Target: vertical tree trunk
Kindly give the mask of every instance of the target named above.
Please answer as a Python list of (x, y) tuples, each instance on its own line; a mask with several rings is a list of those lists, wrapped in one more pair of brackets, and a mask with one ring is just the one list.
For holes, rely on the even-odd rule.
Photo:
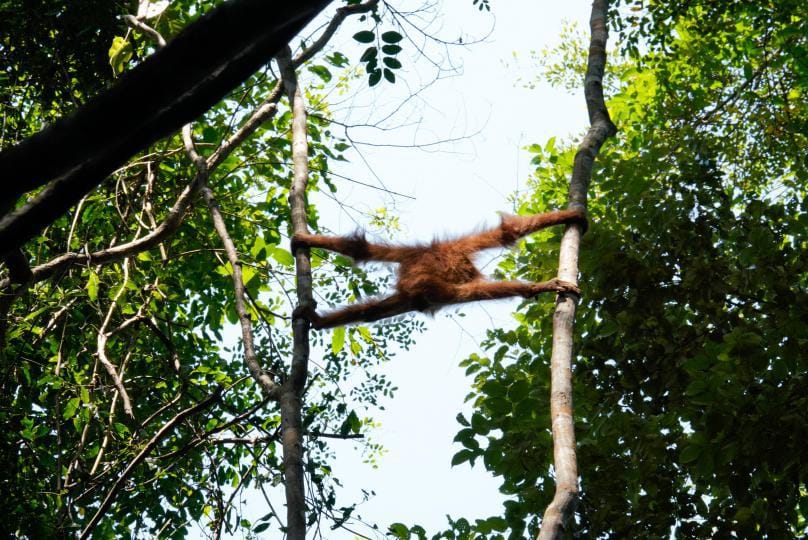
[[(287, 509), (287, 540), (304, 540), (306, 531), (305, 482), (303, 460), (302, 402), (301, 398), (307, 376), (309, 353), (309, 322), (302, 318), (293, 319), (293, 353), (289, 376), (283, 387), (280, 400), (284, 474)], [(288, 47), (277, 58), (283, 81), (292, 109), (292, 148), (294, 175), (289, 195), (291, 212), (292, 228), (294, 233), (307, 233), (306, 210), (306, 190), (308, 175), (308, 151), (306, 129), (307, 116), (305, 104), (291, 61), (291, 52)], [(312, 292), (310, 254), (309, 249), (297, 249), (295, 254), (298, 303), (312, 303)]]
[[(539, 540), (559, 539), (563, 537), (563, 527), (573, 511), (578, 491), (578, 478), (572, 403), (572, 371), (573, 325), (577, 301), (572, 296), (563, 294), (557, 301), (553, 322), (553, 337), (551, 359), (551, 416), (554, 447), (554, 466), (556, 477), (556, 491), (553, 499), (545, 511), (539, 536)], [(604, 101), (602, 83), (606, 58), (608, 0), (595, 0), (592, 5), (590, 22), (591, 36), (587, 70), (585, 78), (585, 97), (591, 125), (576, 153), (569, 191), (570, 208), (586, 208), (587, 193), (595, 157), (606, 138), (615, 134), (617, 130), (609, 117)], [(577, 283), (579, 249), (582, 230), (578, 224), (567, 227), (561, 242), (558, 278)]]

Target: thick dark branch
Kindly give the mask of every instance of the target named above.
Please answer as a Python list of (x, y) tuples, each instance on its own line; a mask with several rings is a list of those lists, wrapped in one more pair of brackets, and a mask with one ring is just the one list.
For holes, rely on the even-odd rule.
[(9, 272), (9, 279), (11, 283), (23, 283), (33, 279), (33, 273), (30, 267), (26, 256), (21, 249), (13, 249), (2, 257), (2, 260), (5, 264)]
[[(323, 8), (327, 0), (300, 0), (296, 2), (268, 2), (264, 0), (234, 0), (225, 3), (190, 25), (165, 47), (124, 75), (118, 83), (70, 116), (0, 154), (0, 177), (5, 179), (0, 204), (0, 254), (21, 245), (63, 213), (136, 152), (175, 131), (204, 112), (268, 61)], [(46, 189), (19, 209), (9, 212), (23, 193), (48, 184)]]
[[(71, 265), (84, 265), (91, 261), (95, 264), (103, 264), (119, 260), (150, 249), (164, 241), (174, 233), (182, 222), (192, 201), (199, 191), (199, 177), (195, 177), (183, 191), (169, 211), (167, 217), (152, 231), (140, 239), (88, 254), (68, 253), (55, 258), (32, 269), (31, 282), (35, 283), (48, 278), (54, 274)], [(276, 114), (278, 101), (283, 94), (283, 84), (278, 84), (260, 106), (251, 114), (250, 118), (207, 159), (207, 168), (210, 173), (237, 147), (246, 139), (253, 134), (260, 125)], [(377, 4), (377, 0), (373, 0), (368, 2), (338, 9), (334, 19), (319, 38), (292, 60), (292, 65), (296, 68), (309, 59), (324, 47), (346, 15), (369, 11)], [(13, 280), (5, 279), (0, 281), (0, 290), (7, 289)], [(141, 23), (137, 28), (149, 34), (147, 26)]]
[[(556, 490), (553, 499), (545, 511), (538, 540), (556, 540), (564, 537), (564, 524), (572, 515), (578, 492), (578, 479), (572, 396), (572, 358), (574, 321), (577, 297), (572, 295), (559, 295), (553, 320), (553, 337), (551, 359), (551, 416), (554, 447), (554, 465), (556, 480)], [(606, 138), (616, 133), (616, 128), (610, 119), (603, 95), (603, 80), (606, 57), (608, 0), (594, 0), (590, 19), (591, 37), (587, 70), (585, 78), (585, 96), (591, 125), (576, 153), (569, 191), (570, 209), (586, 209), (587, 194), (595, 158)], [(576, 283), (578, 272), (578, 257), (582, 232), (580, 225), (569, 225), (562, 238), (560, 253), (558, 278)]]

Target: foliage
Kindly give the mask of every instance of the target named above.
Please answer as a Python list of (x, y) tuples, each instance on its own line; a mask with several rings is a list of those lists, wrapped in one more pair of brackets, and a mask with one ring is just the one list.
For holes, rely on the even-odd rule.
[[(808, 205), (805, 152), (808, 115), (806, 64), (806, 7), (790, 2), (654, 3), (643, 23), (631, 28), (627, 18), (618, 27), (632, 30), (622, 43), (637, 56), (611, 69), (616, 80), (608, 108), (621, 133), (598, 156), (590, 210), (593, 221), (580, 252), (584, 299), (576, 319), (578, 359), (574, 376), (581, 498), (570, 534), (575, 537), (674, 537), (681, 538), (732, 537), (793, 538), (808, 533), (808, 481), (804, 445), (808, 432), (808, 335), (804, 321), (808, 320)], [(490, 356), (466, 359), (467, 372), (474, 377), (473, 415), (459, 418), (457, 463), (479, 462), (502, 479), (509, 539), (536, 534), (537, 514), (553, 498), (552, 449), (548, 412), (551, 307), (538, 303), (527, 306), (522, 324), (513, 331), (493, 331), (489, 337)], [(525, 211), (541, 211), (561, 204), (575, 149), (552, 141), (530, 148), (536, 155), (535, 195), (524, 202)], [(504, 271), (546, 274), (555, 264), (554, 241), (530, 243), (531, 254), (507, 261)], [(482, 519), (475, 524), (457, 525), (434, 538), (503, 538)], [(638, 43), (648, 43), (651, 49), (640, 57)]]
[[(0, 534), (37, 538), (66, 537), (83, 530), (113, 487), (126, 480), (93, 533), (98, 538), (153, 536), (184, 537), (195, 523), (211, 532), (277, 532), (283, 525), (282, 476), (278, 404), (265, 398), (245, 370), (237, 334), (231, 268), (202, 199), (195, 202), (179, 227), (158, 245), (135, 248), (125, 257), (64, 266), (30, 284), (7, 284), (0, 298), (5, 341), (0, 361), (0, 489), (10, 503)], [(293, 258), (288, 250), (289, 212), (288, 201), (291, 174), (290, 111), (283, 104), (212, 171), (209, 181), (239, 253), (260, 365), (281, 383), (292, 351), (288, 323), (294, 300)], [(380, 448), (365, 437), (373, 424), (371, 414), (396, 388), (377, 367), (411, 344), (415, 323), (396, 321), (371, 327), (355, 327), (314, 338), (317, 353), (303, 407), (310, 523), (324, 521), (338, 527), (350, 522), (356, 501), (337, 503), (331, 439), (358, 439), (371, 462)], [(157, 229), (185, 189), (193, 185), (195, 171), (177, 133), (145, 150), (24, 249), (34, 269), (68, 254), (84, 255), (135, 242)], [(18, 82), (3, 89), (9, 103), (23, 103), (26, 116), (2, 142), (6, 146), (63, 113), (60, 95), (89, 99), (117, 72), (124, 71), (156, 48), (148, 35), (116, 27), (111, 3), (97, 14), (109, 17), (96, 37), (79, 48), (69, 39), (42, 46), (44, 58), (7, 46), (62, 35), (48, 18), (27, 35), (3, 33), (6, 71)], [(329, 165), (343, 157), (348, 144), (333, 133), (325, 95), (332, 90), (330, 70), (350, 73), (347, 58), (334, 50), (328, 57), (307, 62), (306, 98), (315, 112), (308, 120), (310, 191), (335, 196), (337, 188)], [(268, 105), (278, 83), (269, 68), (257, 74), (193, 125), (193, 136), (203, 157), (211, 157), (257, 107)], [(343, 258), (318, 258), (317, 289), (322, 301), (342, 304), (376, 292), (386, 279), (354, 268)], [(216, 2), (177, 2), (149, 23), (168, 38)], [(67, 76), (49, 81), (51, 88), (28, 84), (46, 77), (41, 65), (70, 50)], [(253, 516), (239, 503), (245, 490), (274, 502), (263, 515)], [(110, 368), (118, 373), (133, 406), (133, 418), (124, 414), (120, 389)], [(89, 9), (92, 3), (78, 2), (63, 9)], [(316, 227), (318, 210), (310, 206), (310, 223)]]
[(105, 52), (121, 26), (117, 18), (125, 9), (125, 2), (118, 0), (7, 0), (0, 3), (0, 112), (3, 116), (2, 145), (7, 146), (35, 132), (42, 120), (50, 121), (76, 107), (107, 84), (113, 78)]
[[(615, 537), (795, 537), (807, 533), (808, 500), (803, 442), (808, 436), (806, 231), (807, 9), (797, 0), (663, 3), (642, 4), (627, 0), (616, 11), (625, 57), (613, 67), (609, 108), (622, 134), (599, 155), (590, 209), (593, 221), (581, 252), (584, 300), (579, 311), (575, 402), (582, 494), (571, 537)], [(282, 482), (278, 404), (265, 400), (242, 365), (243, 350), (234, 344), (232, 273), (201, 202), (162, 243), (112, 261), (63, 266), (35, 283), (7, 286), (0, 297), (4, 346), (0, 359), (0, 489), (10, 503), (0, 534), (41, 538), (69, 536), (85, 527), (116, 481), (126, 482), (94, 532), (97, 537), (185, 536), (192, 524), (233, 534), (279, 534)], [(515, 330), (490, 333), (488, 356), (474, 355), (463, 363), (473, 380), (473, 414), (461, 417), (454, 465), (480, 463), (500, 477), (507, 500), (500, 515), (473, 521), (461, 517), (431, 538), (518, 538), (535, 533), (539, 514), (553, 495), (548, 408), (550, 305), (530, 303)], [(4, 120), (2, 146), (11, 145), (95, 94), (112, 79), (155, 49), (148, 36), (121, 27), (119, 2), (24, 2), (42, 16), (29, 19), (14, 1), (0, 4), (0, 97)], [(292, 256), (285, 247), (289, 228), (290, 112), (282, 103), (275, 114), (219, 164), (209, 179), (239, 253), (261, 365), (282, 381), (291, 348), (287, 320), (293, 303)], [(310, 521), (341, 527), (354, 518), (355, 502), (337, 502), (339, 480), (329, 440), (367, 435), (375, 408), (396, 389), (377, 367), (412, 342), (415, 324), (396, 322), (344, 329), (314, 339), (318, 353), (303, 406)], [(176, 134), (147, 149), (24, 249), (34, 268), (69, 253), (85, 255), (137, 240), (155, 229), (196, 174)], [(306, 64), (310, 149), (311, 190), (333, 196), (338, 192), (331, 166), (349, 146), (331, 131), (326, 96), (353, 76), (348, 56), (335, 52)], [(208, 158), (275, 89), (277, 82), (267, 68), (210, 111), (193, 129), (200, 152)], [(360, 58), (370, 85), (396, 81), (403, 32), (399, 14), (386, 21), (374, 10), (353, 40), (366, 45)], [(521, 202), (526, 213), (562, 206), (575, 149), (555, 139), (533, 147), (535, 194)], [(315, 255), (320, 300), (339, 305), (374, 293), (386, 285), (385, 276), (356, 270), (344, 258)], [(528, 279), (553, 272), (558, 231), (535, 236), (502, 266), (500, 273)], [(179, 0), (150, 23), (167, 39), (218, 1)], [(549, 66), (551, 79), (562, 84), (580, 73), (583, 51), (565, 43), (561, 65)], [(238, 502), (247, 489), (267, 497), (269, 511), (251, 516)], [(133, 404), (134, 419), (126, 416), (106, 360), (118, 371)], [(427, 538), (424, 528), (394, 523), (388, 532), (394, 538)], [(318, 223), (318, 208), (310, 206), (310, 224)], [(480, 11), (491, 9), (488, 0), (473, 1)], [(371, 459), (379, 447), (365, 440)]]
[[(395, 75), (394, 70), (400, 69), (402, 65), (397, 56), (402, 49), (398, 43), (404, 38), (401, 34), (393, 30), (384, 31), (378, 36), (372, 31), (364, 30), (355, 34), (354, 38), (357, 42), (370, 45), (365, 50), (360, 59), (365, 65), (365, 70), (368, 75), (368, 86), (374, 86), (379, 83), (383, 75), (388, 82), (395, 83)], [(378, 55), (381, 49), (382, 55)]]

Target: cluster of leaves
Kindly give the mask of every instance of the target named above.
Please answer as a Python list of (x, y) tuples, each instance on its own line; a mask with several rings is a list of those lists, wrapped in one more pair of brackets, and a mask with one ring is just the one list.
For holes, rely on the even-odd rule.
[[(751, 5), (744, 2), (653, 5), (649, 21), (658, 22), (656, 9), (666, 10), (665, 28), (676, 28), (676, 38), (668, 34), (664, 47), (615, 68), (619, 90), (607, 103), (621, 134), (598, 155), (590, 212), (594, 219), (580, 252), (584, 299), (576, 319), (578, 358), (573, 379), (582, 494), (571, 528), (575, 537), (705, 537), (797, 538), (808, 533), (808, 471), (803, 444), (808, 436), (808, 328), (808, 204), (805, 160), (808, 90), (805, 62), (805, 8), (785, 1)], [(472, 356), (465, 363), (475, 382), (473, 415), (461, 419), (455, 463), (479, 461), (502, 479), (507, 530), (485, 530), (485, 519), (472, 526), (470, 537), (519, 538), (536, 533), (541, 512), (553, 497), (552, 446), (548, 413), (551, 307), (538, 303), (527, 308), (524, 324), (513, 331), (492, 331), (488, 344), (494, 353), (486, 357)], [(576, 149), (559, 147), (535, 145), (536, 194), (526, 202), (529, 211), (542, 211), (560, 202)], [(540, 241), (527, 260), (507, 262), (505, 271), (527, 267), (551, 272), (555, 254)], [(463, 537), (457, 524), (437, 537)], [(653, 26), (634, 26), (641, 36)]]
[(486, 10), (484, 11), (490, 11), (491, 9), (489, 0), (473, 0), (473, 5), (476, 5), (480, 11)]
[(401, 69), (402, 65), (397, 56), (402, 49), (399, 43), (403, 38), (401, 34), (393, 30), (389, 30), (378, 35), (372, 31), (360, 31), (353, 36), (357, 42), (365, 44), (374, 43), (366, 48), (360, 59), (365, 65), (365, 70), (368, 76), (368, 86), (374, 86), (380, 82), (383, 76), (389, 83), (396, 83), (395, 70)]
[[(286, 519), (271, 512), (256, 520), (237, 505), (242, 490), (267, 488), (270, 499), (283, 497), (278, 405), (265, 400), (245, 369), (233, 326), (237, 322), (231, 273), (205, 204), (196, 204), (176, 231), (159, 245), (114, 262), (64, 267), (49, 279), (3, 290), (5, 340), (0, 360), (0, 490), (11, 501), (0, 534), (40, 538), (68, 536), (84, 528), (114, 484), (139, 453), (154, 444), (148, 456), (126, 474), (126, 496), (118, 496), (94, 531), (98, 538), (181, 535), (196, 523), (221, 531), (260, 533)], [(283, 373), (291, 355), (288, 321), (294, 290), (293, 258), (287, 249), (291, 168), (290, 111), (281, 103), (278, 113), (241, 144), (215, 170), (209, 180), (240, 258), (261, 366), (274, 375)], [(315, 351), (325, 351), (314, 364), (303, 410), (311, 522), (325, 518), (342, 524), (352, 516), (354, 505), (337, 505), (331, 448), (327, 437), (357, 437), (373, 426), (368, 414), (396, 389), (376, 368), (399, 346), (410, 346), (414, 325), (400, 322), (315, 335)], [(195, 173), (176, 134), (144, 151), (25, 248), (34, 268), (68, 253), (92, 253), (138, 240), (161, 222)], [(200, 155), (210, 156), (245, 117), (265, 100), (278, 84), (268, 71), (258, 74), (213, 109), (193, 128)], [(63, 64), (73, 75), (56, 83), (57, 94), (91, 96), (102, 85), (81, 86), (96, 73), (112, 74), (107, 55), (115, 34), (131, 44), (134, 61), (153, 49), (146, 39), (108, 25), (104, 38), (85, 42), (82, 53), (95, 60)], [(344, 259), (315, 259), (318, 293), (334, 304), (373, 293), (386, 282), (352, 268)], [(343, 158), (346, 143), (331, 133), (326, 111), (309, 117), (310, 189), (336, 194), (329, 163)], [(63, 111), (42, 98), (35, 86), (21, 84), (8, 89), (9, 101), (24, 104), (28, 113), (23, 131), (36, 130)], [(176, 2), (152, 23), (169, 34), (217, 2)], [(116, 367), (133, 405), (134, 419), (122, 414), (120, 394), (102, 362), (105, 357)], [(40, 77), (38, 61), (20, 57), (14, 66), (21, 82)], [(310, 83), (309, 103), (322, 104), (327, 88)], [(332, 68), (345, 68), (346, 58), (335, 51), (326, 60)], [(326, 84), (328, 67), (313, 63), (306, 66)], [(317, 208), (310, 207), (310, 223), (318, 222)], [(380, 449), (368, 442), (369, 460)], [(119, 57), (118, 69), (126, 69), (128, 57)]]
[(121, 26), (118, 16), (125, 11), (126, 3), (121, 0), (90, 0), (79, 2), (68, 0), (12, 0), (0, 3), (0, 114), (3, 118), (2, 139), (4, 146), (13, 143), (33, 133), (44, 115), (49, 122), (75, 108), (106, 85), (113, 78), (105, 52)]

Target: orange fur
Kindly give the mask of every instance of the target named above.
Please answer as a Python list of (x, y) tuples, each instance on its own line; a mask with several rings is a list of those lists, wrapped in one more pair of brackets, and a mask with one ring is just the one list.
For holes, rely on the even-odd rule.
[(297, 233), (292, 239), (292, 252), (301, 247), (318, 247), (346, 255), (358, 262), (369, 260), (399, 263), (395, 295), (349, 306), (321, 316), (310, 306), (299, 306), (294, 315), (306, 317), (315, 328), (328, 328), (360, 321), (373, 321), (414, 310), (425, 312), (433, 312), (448, 304), (516, 296), (531, 297), (544, 292), (580, 292), (575, 284), (555, 279), (539, 283), (513, 281), (503, 282), (486, 280), (472, 261), (473, 254), (480, 250), (513, 244), (519, 238), (546, 227), (567, 223), (578, 223), (586, 228), (586, 216), (577, 210), (564, 210), (529, 216), (503, 216), (499, 227), (447, 241), (433, 241), (430, 245), (396, 246), (369, 243), (361, 233), (346, 237), (335, 237)]

